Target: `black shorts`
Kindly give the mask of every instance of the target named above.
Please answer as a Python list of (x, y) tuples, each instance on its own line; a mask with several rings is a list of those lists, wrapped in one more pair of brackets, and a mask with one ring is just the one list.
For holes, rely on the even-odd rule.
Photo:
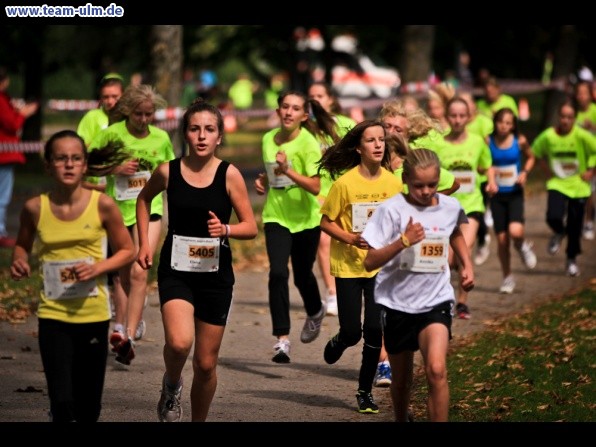
[(495, 233), (507, 232), (509, 224), (513, 222), (524, 223), (524, 190), (520, 190), (509, 193), (498, 194), (498, 193), (491, 198), (491, 204), (490, 204), (493, 217)]
[[(160, 214), (154, 213), (152, 214), (150, 214), (150, 216), (149, 221), (152, 222), (161, 220), (162, 216)], [(133, 238), (134, 241), (134, 237), (133, 232), (136, 225), (136, 223), (126, 227)]]
[(206, 288), (201, 286), (201, 281), (196, 276), (192, 279), (187, 280), (174, 276), (159, 276), (158, 283), (160, 306), (173, 299), (182, 299), (190, 303), (194, 306), (194, 316), (201, 321), (218, 326), (226, 326), (229, 313), (231, 307), (233, 292), (233, 287)]
[(418, 335), (425, 327), (432, 323), (439, 323), (443, 324), (448, 328), (449, 334), (449, 339), (451, 339), (452, 311), (453, 301), (446, 301), (438, 305), (431, 310), (427, 312), (416, 314), (407, 313), (388, 308), (384, 306), (381, 315), (381, 320), (383, 328), (383, 335), (386, 351), (390, 354), (398, 354), (404, 351), (415, 351), (419, 350), (419, 346)]
[(474, 211), (467, 214), (467, 217), (475, 220), (480, 223), (480, 222), (484, 220), (484, 213), (478, 211)]

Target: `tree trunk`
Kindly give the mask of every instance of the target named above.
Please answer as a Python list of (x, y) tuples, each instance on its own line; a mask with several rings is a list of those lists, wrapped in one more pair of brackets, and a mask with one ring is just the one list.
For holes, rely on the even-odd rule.
[[(559, 41), (554, 53), (553, 74), (552, 79), (556, 81), (561, 79), (567, 81), (575, 68), (578, 56), (579, 36), (574, 25), (566, 25), (561, 27)], [(556, 89), (552, 89), (548, 91), (541, 129), (545, 129), (555, 123), (559, 105), (563, 102), (568, 92)]]
[(34, 101), (39, 102), (40, 106), (37, 112), (24, 121), (21, 138), (24, 141), (38, 141), (42, 140), (42, 124), (43, 104), (46, 100), (43, 97), (43, 82), (44, 70), (42, 44), (44, 40), (45, 29), (45, 25), (38, 25), (34, 34), (30, 31), (24, 33), (23, 44), (24, 74), (24, 99), (27, 101)]
[(183, 56), (182, 43), (182, 25), (156, 25), (152, 26), (151, 53), (151, 77), (157, 90), (168, 102), (169, 107), (178, 106), (181, 92)]
[[(168, 107), (175, 107), (179, 105), (182, 90), (183, 42), (183, 25), (156, 25), (152, 26), (151, 39), (151, 78), (157, 90), (168, 102)], [(170, 134), (176, 155), (183, 153), (182, 152), (183, 143), (179, 128), (170, 132)]]
[(400, 72), (402, 79), (402, 85), (409, 82), (422, 81), (427, 80), (432, 68), (432, 58), (434, 46), (435, 25), (406, 25), (402, 33), (402, 60), (400, 66)]

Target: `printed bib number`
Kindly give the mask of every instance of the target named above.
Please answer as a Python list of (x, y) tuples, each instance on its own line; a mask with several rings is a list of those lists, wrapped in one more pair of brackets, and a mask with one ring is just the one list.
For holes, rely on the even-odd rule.
[(86, 281), (77, 281), (74, 271), (74, 266), (83, 262), (89, 264), (94, 264), (93, 258), (88, 258), (59, 261), (48, 261), (43, 263), (44, 287), (44, 293), (47, 299), (57, 300), (81, 298), (92, 296), (98, 296), (97, 281), (93, 279)]
[[(270, 187), (275, 188), (283, 188), (287, 186), (295, 185), (295, 182), (288, 177), (284, 173), (276, 174), (275, 172), (279, 165), (277, 162), (266, 162), (265, 165), (267, 175)], [(288, 161), (288, 166), (292, 169), (292, 165), (291, 161)]]
[(496, 172), (496, 181), (499, 186), (507, 187), (511, 187), (515, 185), (519, 174), (518, 172), (517, 165), (513, 164), (511, 165), (499, 166), (495, 166)]
[(457, 191), (457, 193), (472, 193), (475, 191), (476, 179), (476, 172), (469, 170), (471, 171), (451, 171), (451, 172), (460, 185), (460, 187)]
[(138, 195), (149, 179), (152, 174), (148, 171), (141, 171), (129, 176), (119, 175), (115, 176), (115, 194), (117, 200), (123, 200), (136, 199)]
[(217, 272), (219, 268), (219, 256), (220, 238), (200, 238), (174, 235), (173, 238), (171, 258), (171, 268), (178, 271), (193, 272)]
[(567, 178), (573, 176), (579, 172), (579, 160), (575, 159), (554, 159), (552, 163), (552, 167), (553, 171), (558, 177), (563, 178)]
[(412, 246), (401, 252), (400, 259), (400, 269), (424, 273), (440, 273), (448, 269), (448, 257), (449, 239), (447, 236), (433, 235), (427, 235), (427, 237), (419, 243)]
[(363, 232), (366, 226), (367, 222), (372, 216), (377, 207), (382, 203), (380, 202), (362, 202), (358, 203), (352, 203), (352, 232)]

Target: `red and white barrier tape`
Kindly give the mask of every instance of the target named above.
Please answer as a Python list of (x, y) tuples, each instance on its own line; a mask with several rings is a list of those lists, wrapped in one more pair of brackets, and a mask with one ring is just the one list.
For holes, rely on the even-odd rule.
[(0, 142), (0, 152), (16, 152), (33, 153), (37, 153), (42, 152), (44, 147), (44, 143), (40, 141), (33, 141), (29, 142)]

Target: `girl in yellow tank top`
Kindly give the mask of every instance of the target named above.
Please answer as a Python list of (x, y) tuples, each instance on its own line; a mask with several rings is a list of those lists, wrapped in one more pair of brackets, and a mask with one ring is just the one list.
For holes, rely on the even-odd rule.
[[(114, 200), (102, 193), (82, 187), (83, 177), (87, 172), (87, 154), (84, 142), (73, 130), (56, 132), (46, 143), (44, 154), (46, 168), (55, 181), (51, 191), (27, 200), (21, 213), (21, 224), (12, 257), (11, 276), (15, 281), (31, 275), (29, 258), (36, 236), (40, 243), (38, 254), (43, 281), (38, 312), (39, 346), (48, 388), (51, 420), (58, 422), (67, 421), (94, 422), (99, 420), (106, 363), (110, 312), (105, 275), (134, 261), (133, 243)], [(112, 244), (113, 256), (107, 257), (107, 240)]]

